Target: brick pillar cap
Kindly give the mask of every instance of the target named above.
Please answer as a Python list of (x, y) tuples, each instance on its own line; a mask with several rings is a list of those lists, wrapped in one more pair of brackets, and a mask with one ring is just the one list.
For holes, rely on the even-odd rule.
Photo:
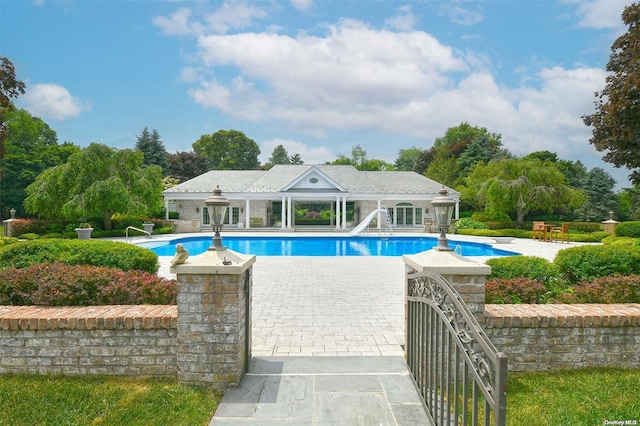
[[(206, 274), (235, 275), (243, 273), (246, 270), (256, 261), (256, 255), (245, 255), (228, 249), (220, 251), (209, 250), (202, 254), (190, 257), (183, 263), (170, 268), (170, 273), (181, 274)], [(230, 262), (230, 264), (224, 264)]]
[(427, 270), (436, 272), (442, 275), (489, 275), (491, 272), (491, 267), (485, 264), (476, 262), (460, 255), (452, 251), (441, 251), (433, 249), (411, 255), (403, 255), (403, 259), (404, 263), (416, 271), (421, 272)]

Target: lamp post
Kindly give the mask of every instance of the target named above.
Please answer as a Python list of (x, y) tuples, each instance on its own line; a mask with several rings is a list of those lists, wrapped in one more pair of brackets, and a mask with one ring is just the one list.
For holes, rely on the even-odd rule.
[(226, 198), (222, 196), (222, 192), (217, 184), (212, 195), (209, 196), (205, 201), (205, 205), (207, 206), (211, 224), (213, 231), (214, 231), (213, 244), (208, 250), (222, 251), (227, 249), (222, 244), (222, 239), (220, 235), (220, 232), (223, 226), (226, 210), (230, 203)]
[(443, 186), (439, 191), (439, 196), (435, 197), (431, 202), (435, 214), (436, 224), (440, 231), (440, 235), (438, 239), (438, 246), (434, 249), (441, 251), (453, 251), (448, 245), (448, 242), (446, 236), (446, 232), (449, 228), (456, 201), (450, 197), (447, 196), (447, 191)]

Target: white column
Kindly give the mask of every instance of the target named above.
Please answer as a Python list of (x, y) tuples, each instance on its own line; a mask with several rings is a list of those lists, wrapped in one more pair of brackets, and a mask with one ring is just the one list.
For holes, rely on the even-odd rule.
[(164, 200), (165, 208), (165, 220), (169, 220), (169, 203), (168, 199), (166, 199)]
[[(381, 229), (381, 223), (382, 217), (380, 212), (378, 212), (377, 217), (377, 229)], [(382, 200), (378, 200), (377, 203), (377, 208), (378, 210), (382, 208)]]
[(293, 205), (292, 198), (293, 197), (289, 196), (287, 197), (288, 203), (288, 207), (287, 224), (287, 228), (290, 229), (292, 228), (293, 216), (292, 218), (293, 212)]
[(249, 199), (245, 199), (245, 218), (244, 227), (246, 228), (250, 228), (250, 201)]
[(336, 197), (336, 229), (340, 229), (341, 226), (340, 223), (341, 218), (340, 217), (341, 210), (340, 201), (341, 197), (337, 196), (339, 197)]
[(287, 216), (286, 213), (286, 200), (285, 196), (282, 196), (281, 209), (281, 229), (285, 229), (286, 225)]
[(457, 201), (455, 205), (455, 211), (454, 218), (455, 220), (459, 220), (459, 201)]
[(343, 217), (342, 224), (342, 228), (345, 229), (347, 228), (347, 214), (346, 201), (346, 197), (343, 196), (342, 199), (343, 207), (342, 205)]

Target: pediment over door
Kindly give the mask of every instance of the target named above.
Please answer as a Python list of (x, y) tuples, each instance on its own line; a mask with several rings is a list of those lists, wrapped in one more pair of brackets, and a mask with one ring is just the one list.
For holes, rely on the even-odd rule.
[(283, 192), (346, 192), (345, 188), (316, 168), (315, 167), (308, 170), (282, 189)]

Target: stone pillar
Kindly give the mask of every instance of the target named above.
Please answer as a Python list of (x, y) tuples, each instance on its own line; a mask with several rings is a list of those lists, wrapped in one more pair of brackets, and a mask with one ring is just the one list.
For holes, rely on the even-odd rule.
[(608, 233), (613, 234), (615, 233), (615, 228), (616, 226), (619, 222), (613, 219), (614, 214), (613, 210), (609, 212), (610, 218), (607, 220), (602, 222), (603, 224), (603, 230)]
[(170, 271), (177, 275), (178, 294), (177, 301), (177, 377), (179, 382), (187, 384), (210, 385), (222, 390), (238, 386), (251, 358), (251, 300), (252, 266), (256, 258), (227, 250), (218, 251), (210, 250), (203, 254), (187, 258), (185, 263), (173, 266)]
[(8, 219), (3, 221), (4, 227), (4, 236), (9, 237), (14, 237), (13, 232), (12, 222), (16, 221), (15, 214), (16, 216), (16, 211), (13, 207), (10, 211), (11, 217)]
[(456, 290), (479, 322), (484, 322), (485, 290), (486, 277), (492, 272), (490, 266), (470, 260), (452, 251), (441, 251), (432, 249), (413, 255), (404, 255), (403, 260), (408, 272), (414, 272), (430, 271), (442, 275)]

